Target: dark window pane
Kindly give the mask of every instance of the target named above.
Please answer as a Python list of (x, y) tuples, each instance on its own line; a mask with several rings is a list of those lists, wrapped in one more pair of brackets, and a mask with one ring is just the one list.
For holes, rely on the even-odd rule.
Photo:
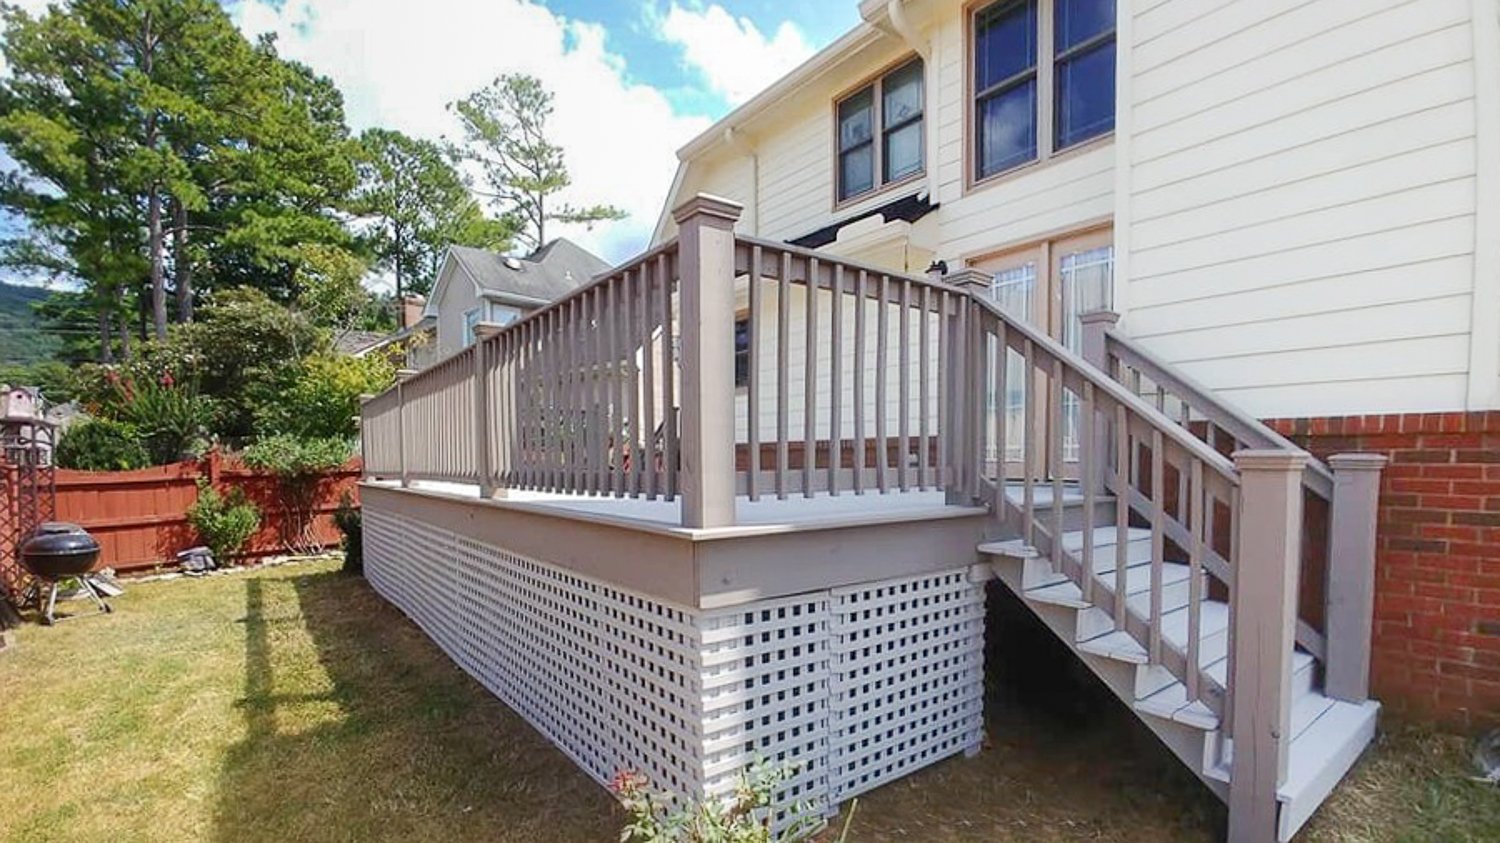
[(874, 186), (874, 177), (873, 144), (867, 144), (861, 147), (842, 153), (840, 157), (840, 199), (847, 198), (869, 190)]
[(839, 150), (846, 150), (871, 140), (873, 133), (873, 88), (867, 88), (843, 101), (839, 106)]
[(748, 386), (749, 380), (750, 347), (750, 319), (740, 319), (735, 322), (735, 387), (743, 387)]
[(919, 121), (909, 124), (886, 135), (884, 153), (884, 181), (894, 181), (921, 170), (923, 165), (923, 122)]
[(885, 127), (896, 125), (921, 113), (923, 106), (922, 77), (922, 62), (916, 61), (888, 75), (883, 82), (883, 109), (882, 120)]
[(982, 178), (1031, 160), (1036, 157), (1036, 83), (1033, 79), (980, 102), (977, 108), (978, 177)]
[(1115, 0), (1056, 0), (1055, 27), (1055, 38), (1056, 50), (1060, 53), (1095, 36), (1114, 29), (1115, 25), (1116, 5)]
[(975, 91), (982, 91), (1036, 64), (1037, 0), (1023, 0), (1023, 2), (1001, 2), (980, 11), (975, 18)]
[(1114, 126), (1115, 96), (1115, 43), (1111, 41), (1057, 64), (1057, 148), (1061, 149), (1111, 131)]

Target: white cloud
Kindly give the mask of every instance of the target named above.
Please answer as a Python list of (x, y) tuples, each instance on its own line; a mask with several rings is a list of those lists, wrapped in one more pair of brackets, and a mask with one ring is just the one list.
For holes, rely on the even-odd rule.
[(749, 18), (736, 18), (718, 4), (691, 9), (679, 5), (674, 2), (660, 22), (660, 34), (665, 40), (683, 47), (685, 62), (703, 75), (713, 90), (725, 97), (732, 106), (747, 100), (811, 56), (815, 51), (797, 27), (784, 20), (771, 38), (764, 35)]
[(676, 168), (675, 149), (708, 126), (707, 119), (675, 115), (666, 98), (655, 88), (625, 81), (623, 58), (608, 51), (602, 27), (564, 18), (529, 0), (426, 0), (419, 4), (404, 0), (289, 0), (245, 0), (230, 10), (247, 34), (276, 32), (281, 52), (331, 77), (344, 93), (349, 120), (356, 130), (377, 124), (426, 138), (455, 137), (459, 129), (445, 107), (507, 71), (535, 74), (556, 97), (550, 132), (564, 149), (573, 184), (562, 200), (579, 204), (605, 202), (624, 208), (629, 219), (594, 227), (559, 227), (548, 234), (564, 234), (615, 263), (644, 248)]

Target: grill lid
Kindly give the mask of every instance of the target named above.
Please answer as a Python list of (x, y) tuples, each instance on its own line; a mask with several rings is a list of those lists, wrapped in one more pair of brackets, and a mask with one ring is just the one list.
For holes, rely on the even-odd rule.
[(97, 553), (100, 549), (98, 542), (78, 525), (59, 522), (49, 522), (42, 525), (34, 536), (22, 545), (21, 550), (23, 557), (35, 558), (56, 557), (73, 557)]

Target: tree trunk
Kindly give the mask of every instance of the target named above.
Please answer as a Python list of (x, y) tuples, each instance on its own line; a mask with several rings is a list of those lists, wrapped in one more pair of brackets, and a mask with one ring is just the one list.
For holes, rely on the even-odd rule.
[(399, 224), (394, 227), (393, 232), (395, 241), (394, 258), (396, 318), (399, 330), (407, 327), (403, 294), (402, 256), (404, 246), (401, 228)]
[(119, 312), (119, 323), (118, 330), (120, 337), (120, 359), (127, 362), (131, 359), (131, 315), (127, 309), (122, 307)]
[(191, 322), (193, 318), (193, 268), (188, 252), (188, 225), (187, 210), (181, 202), (174, 202), (174, 254), (175, 280), (178, 321), (184, 323)]
[[(149, 189), (147, 201), (148, 247), (150, 258), (151, 305), (155, 338), (159, 340), (165, 339), (167, 324), (164, 257), (164, 238), (162, 221), (161, 192), (159, 185), (153, 184)], [(148, 134), (148, 144), (154, 146), (154, 131)]]
[(114, 362), (110, 320), (110, 314), (107, 307), (101, 306), (98, 313), (98, 324), (100, 344), (99, 358), (101, 363), (108, 364)]

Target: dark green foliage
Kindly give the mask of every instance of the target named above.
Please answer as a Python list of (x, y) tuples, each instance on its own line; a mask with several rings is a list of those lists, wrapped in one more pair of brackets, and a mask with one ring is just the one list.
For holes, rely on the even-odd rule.
[(317, 538), (314, 532), (314, 507), (317, 500), (319, 487), (328, 473), (344, 465), (353, 454), (352, 440), (339, 438), (319, 439), (302, 439), (288, 435), (278, 435), (261, 439), (244, 451), (242, 458), (246, 465), (275, 475), (278, 479), (279, 501), (285, 515), (281, 521), (283, 545), (295, 552), (310, 553), (317, 549)]
[(289, 381), (256, 410), (257, 432), (262, 436), (287, 435), (302, 440), (329, 440), (350, 441), (357, 435), (360, 395), (381, 393), (395, 382), (395, 370), (389, 360), (378, 354), (359, 359), (348, 355), (320, 353), (306, 358), (299, 363)]
[(362, 534), (362, 511), (354, 502), (351, 493), (346, 490), (341, 497), (340, 503), (333, 516), (333, 522), (342, 535), (342, 549), (344, 554), (343, 571), (348, 574), (363, 575)]
[[(26, 366), (49, 359), (60, 350), (62, 343), (58, 336), (44, 332), (42, 321), (35, 308), (51, 294), (45, 289), (0, 283), (0, 366), (9, 365)], [(10, 383), (4, 374), (0, 374), (0, 382)]]
[(150, 455), (141, 443), (138, 432), (127, 423), (102, 418), (79, 421), (66, 429), (57, 445), (55, 456), (58, 465), (63, 468), (96, 471), (118, 471), (138, 469), (151, 465)]
[(67, 403), (77, 397), (79, 384), (76, 372), (65, 363), (55, 360), (42, 360), (29, 365), (0, 364), (0, 384), (34, 386), (40, 390), (45, 401), (49, 404)]
[(216, 561), (225, 565), (237, 557), (244, 545), (260, 526), (260, 513), (256, 506), (247, 499), (242, 489), (233, 486), (227, 494), (221, 494), (206, 481), (199, 479), (197, 500), (187, 513), (189, 521), (198, 533), (204, 545), (210, 548)]

